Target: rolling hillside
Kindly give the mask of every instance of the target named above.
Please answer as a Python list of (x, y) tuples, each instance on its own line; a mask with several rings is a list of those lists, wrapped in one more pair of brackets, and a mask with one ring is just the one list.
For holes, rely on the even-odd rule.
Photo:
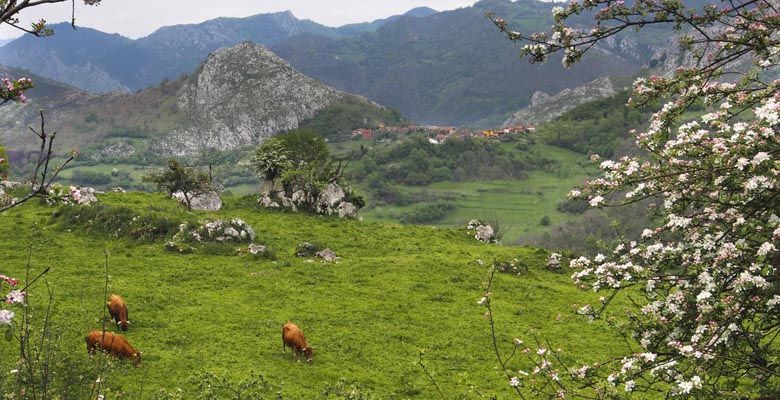
[[(500, 346), (510, 352), (514, 336), (530, 339), (533, 333), (541, 334), (565, 349), (566, 360), (601, 359), (615, 350), (619, 338), (608, 335), (600, 323), (588, 324), (572, 314), (571, 302), (595, 301), (594, 294), (577, 291), (566, 274), (550, 273), (543, 268), (546, 252), (534, 249), (502, 247), (480, 244), (463, 231), (351, 221), (256, 209), (252, 199), (227, 198), (225, 209), (218, 213), (187, 214), (175, 203), (155, 194), (101, 195), (105, 215), (151, 217), (174, 227), (183, 219), (243, 218), (258, 231), (257, 243), (264, 243), (275, 255), (273, 259), (234, 255), (234, 245), (204, 247), (195, 254), (183, 255), (163, 250), (165, 238), (139, 242), (123, 236), (127, 230), (105, 233), (100, 222), (86, 225), (51, 216), (54, 209), (34, 204), (0, 215), (0, 251), (6, 275), (23, 277), (30, 243), (36, 248), (31, 261), (32, 274), (51, 266), (48, 276), (33, 287), (30, 296), (35, 326), (40, 323), (48, 286), (55, 291), (50, 324), (58, 330), (51, 360), (71, 372), (54, 377), (52, 388), (68, 382), (63, 398), (87, 398), (98, 370), (106, 397), (171, 399), (179, 387), (182, 398), (193, 398), (204, 373), (213, 373), (234, 385), (261, 373), (269, 385), (262, 395), (277, 398), (344, 398), (427, 399), (438, 397), (436, 390), (418, 363), (420, 351), (425, 351), (424, 365), (433, 373), (446, 398), (480, 399), (470, 387), (502, 399), (511, 395), (506, 377), (497, 371), (483, 308), (477, 305), (491, 260), (515, 260), (529, 271), (495, 276), (493, 299)], [(106, 267), (108, 272), (108, 291), (122, 294), (128, 302), (131, 325), (126, 337), (144, 354), (141, 368), (134, 368), (128, 362), (116, 362), (106, 366), (87, 356), (83, 335), (102, 326)], [(313, 364), (296, 363), (289, 352), (282, 353), (279, 328), (287, 320), (297, 321), (316, 350)], [(332, 264), (293, 256), (296, 245), (304, 240), (333, 248), (342, 259)], [(0, 368), (11, 371), (10, 358), (11, 346), (0, 346)], [(1, 375), (0, 389), (13, 384)], [(515, 369), (524, 367), (518, 358)]]

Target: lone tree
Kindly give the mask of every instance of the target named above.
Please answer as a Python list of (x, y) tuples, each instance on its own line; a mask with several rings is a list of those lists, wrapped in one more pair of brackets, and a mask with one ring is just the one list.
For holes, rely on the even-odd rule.
[(144, 181), (152, 183), (156, 185), (159, 191), (163, 192), (170, 196), (178, 192), (182, 193), (189, 210), (193, 210), (191, 202), (194, 197), (214, 191), (215, 189), (209, 174), (198, 169), (183, 166), (178, 160), (172, 159), (168, 163), (168, 168), (158, 172), (153, 172), (144, 177)]
[[(487, 15), (510, 40), (522, 43), (522, 54), (534, 62), (544, 62), (551, 54), (563, 52), (563, 64), (569, 66), (602, 41), (628, 30), (639, 30), (652, 25), (667, 25), (675, 31), (685, 62), (671, 74), (637, 79), (629, 105), (664, 104), (652, 118), (647, 131), (633, 133), (644, 156), (599, 162), (604, 175), (571, 192), (570, 197), (587, 199), (592, 207), (612, 207), (652, 198), (657, 203), (658, 225), (648, 226), (638, 240), (621, 243), (607, 254), (572, 260), (573, 280), (584, 287), (608, 293), (600, 305), (582, 307), (579, 313), (597, 319), (619, 292), (628, 290), (636, 308), (627, 321), (627, 354), (597, 365), (566, 366), (548, 349), (528, 349), (528, 360), (534, 363), (532, 379), (512, 375), (510, 383), (521, 397), (528, 389), (537, 396), (606, 398), (627, 397), (640, 390), (654, 397), (737, 398), (774, 398), (780, 391), (780, 275), (780, 143), (780, 80), (776, 80), (780, 58), (780, 5), (774, 0), (719, 1), (693, 8), (678, 0), (645, 0), (625, 1), (575, 0), (552, 9), (554, 23), (551, 31), (526, 34), (512, 30), (510, 24), (494, 15)], [(591, 15), (595, 23), (589, 27), (567, 25), (575, 15)], [(687, 108), (698, 103), (705, 103), (708, 112), (692, 122)]]
[(268, 139), (256, 150), (252, 160), (252, 166), (259, 177), (268, 181), (280, 181), (288, 196), (296, 190), (305, 190), (315, 195), (329, 183), (341, 183), (346, 166), (343, 162), (334, 160), (324, 139), (318, 133), (308, 130), (301, 130), (288, 133)]

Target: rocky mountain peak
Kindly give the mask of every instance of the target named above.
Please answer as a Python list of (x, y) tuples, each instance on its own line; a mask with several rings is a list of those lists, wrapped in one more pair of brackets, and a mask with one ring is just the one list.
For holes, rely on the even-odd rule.
[(233, 47), (220, 49), (210, 55), (205, 62), (178, 92), (178, 108), (188, 117), (185, 126), (172, 134), (173, 153), (188, 153), (191, 146), (230, 149), (249, 144), (255, 144), (278, 132), (297, 128), (301, 121), (311, 118), (320, 110), (346, 95), (298, 72), (287, 63), (265, 47), (252, 42), (246, 42)]

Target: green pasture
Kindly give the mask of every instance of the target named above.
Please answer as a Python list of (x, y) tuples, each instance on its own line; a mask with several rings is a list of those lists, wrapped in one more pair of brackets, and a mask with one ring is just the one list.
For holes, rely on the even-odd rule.
[[(130, 207), (140, 215), (151, 212), (162, 213), (175, 221), (191, 218), (245, 219), (258, 233), (257, 243), (265, 244), (275, 255), (275, 260), (235, 254), (230, 246), (185, 255), (164, 251), (164, 239), (153, 242), (131, 241), (120, 230), (114, 235), (94, 234), (92, 221), (65, 227), (53, 215), (55, 209), (32, 203), (0, 215), (0, 273), (24, 278), (27, 259), (31, 253), (31, 275), (51, 266), (51, 272), (30, 290), (31, 311), (36, 325), (41, 323), (48, 288), (53, 296), (51, 324), (59, 335), (56, 343), (69, 362), (88, 371), (71, 378), (85, 385), (95, 378), (89, 373), (100, 358), (88, 358), (83, 335), (102, 326), (107, 253), (108, 292), (123, 294), (128, 303), (131, 325), (126, 337), (144, 354), (140, 369), (120, 361), (102, 378), (111, 395), (106, 398), (152, 398), (181, 389), (187, 399), (196, 391), (190, 378), (210, 371), (234, 383), (262, 373), (283, 399), (330, 398), (428, 399), (441, 397), (417, 362), (421, 351), (425, 351), (425, 364), (448, 399), (480, 398), (472, 387), (484, 395), (511, 398), (507, 377), (497, 369), (484, 308), (478, 305), (492, 261), (514, 259), (527, 270), (519, 274), (496, 274), (492, 294), (499, 347), (509, 353), (515, 336), (532, 342), (535, 335), (562, 349), (564, 359), (573, 364), (603, 360), (621, 351), (621, 341), (599, 322), (589, 324), (573, 314), (573, 305), (597, 301), (595, 293), (576, 290), (566, 272), (556, 273), (545, 270), (546, 250), (480, 244), (464, 231), (369, 221), (352, 221), (254, 208), (254, 198), (227, 198), (222, 212), (190, 214), (161, 195), (131, 193), (100, 195), (102, 204)], [(289, 319), (299, 324), (316, 350), (313, 364), (296, 363), (289, 352), (282, 352), (281, 325)], [(524, 203), (537, 208), (554, 207), (555, 197), (564, 189), (550, 189), (541, 199), (533, 192), (524, 196), (522, 185), (513, 192), (481, 192), (486, 196), (518, 196), (513, 218), (522, 219)], [(342, 259), (336, 263), (294, 257), (296, 244), (306, 241), (332, 248)], [(10, 342), (0, 342), (0, 385), (10, 385), (18, 348)], [(531, 369), (517, 358), (512, 363), (512, 369)], [(468, 190), (490, 189), (491, 184), (473, 184)], [(466, 207), (450, 221), (472, 215)], [(544, 176), (530, 179), (538, 187), (543, 186)], [(367, 397), (348, 397), (350, 391)], [(439, 190), (457, 190), (444, 184)]]
[[(507, 230), (503, 242), (510, 243), (525, 235), (536, 234), (560, 223), (576, 218), (576, 215), (562, 213), (557, 210), (558, 204), (566, 200), (568, 192), (574, 187), (580, 185), (593, 174), (594, 170), (583, 155), (557, 147), (541, 145), (534, 145), (531, 150), (558, 161), (558, 165), (551, 171), (536, 170), (529, 172), (526, 179), (473, 182), (440, 182), (425, 186), (401, 186), (406, 191), (423, 191), (443, 195), (454, 195), (456, 210), (441, 221), (434, 224), (437, 226), (451, 228), (462, 228), (472, 219), (478, 219), (482, 221), (497, 221)], [(389, 221), (397, 220), (400, 214), (414, 206), (373, 206), (368, 201), (369, 207), (360, 214), (367, 220)], [(551, 224), (543, 226), (541, 219), (547, 215)]]

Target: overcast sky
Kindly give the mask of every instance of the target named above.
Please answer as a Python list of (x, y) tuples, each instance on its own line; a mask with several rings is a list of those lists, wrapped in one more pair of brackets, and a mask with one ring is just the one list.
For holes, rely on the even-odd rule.
[[(76, 16), (78, 25), (95, 28), (110, 33), (118, 33), (133, 38), (143, 37), (162, 26), (190, 23), (195, 23), (222, 16), (241, 17), (257, 14), (290, 10), (299, 18), (312, 20), (330, 26), (338, 26), (350, 23), (369, 21), (401, 13), (418, 6), (426, 6), (442, 11), (471, 5), (477, 0), (224, 0), (220, 1), (208, 0), (103, 0), (100, 6), (85, 6), (82, 0), (77, 0)], [(60, 4), (39, 6), (28, 9), (22, 15), (23, 26), (29, 26), (30, 21), (44, 19), (51, 23), (70, 20), (71, 10), (70, 0)], [(1, 25), (0, 30), (0, 39), (20, 36), (19, 31), (7, 25)]]

